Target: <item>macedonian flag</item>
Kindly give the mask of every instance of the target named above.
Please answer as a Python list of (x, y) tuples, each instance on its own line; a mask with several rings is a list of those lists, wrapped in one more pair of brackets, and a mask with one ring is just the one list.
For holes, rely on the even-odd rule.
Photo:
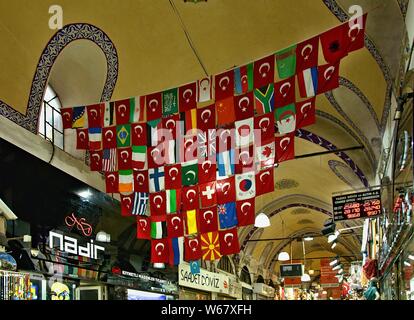
[(222, 256), (220, 253), (220, 249), (219, 236), (218, 232), (210, 232), (201, 235), (201, 241), (202, 259), (205, 260), (211, 260), (209, 261), (218, 260)]

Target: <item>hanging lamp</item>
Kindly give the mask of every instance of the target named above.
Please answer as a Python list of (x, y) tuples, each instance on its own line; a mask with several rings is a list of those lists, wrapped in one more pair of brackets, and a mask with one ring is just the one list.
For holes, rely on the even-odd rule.
[[(283, 251), (279, 253), (278, 258), (279, 261), (288, 261), (290, 258), (288, 253), (284, 251)], [(284, 222), (281, 217), (282, 223), (282, 229), (283, 239), (285, 235), (284, 230)]]

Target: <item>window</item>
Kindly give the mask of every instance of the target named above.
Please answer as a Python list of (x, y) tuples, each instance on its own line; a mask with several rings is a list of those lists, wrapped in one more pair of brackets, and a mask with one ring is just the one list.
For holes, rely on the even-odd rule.
[(240, 278), (241, 281), (247, 284), (251, 284), (250, 272), (249, 271), (247, 267), (245, 266), (244, 266), (241, 271)]
[(231, 274), (234, 274), (233, 266), (230, 260), (227, 256), (223, 256), (220, 260), (218, 264), (217, 268), (223, 271), (227, 272)]
[(39, 135), (46, 139), (51, 141), (54, 145), (62, 149), (64, 148), (64, 140), (63, 127), (60, 109), (61, 109), (61, 103), (58, 97), (52, 87), (48, 84), (45, 94), (40, 113), (38, 127), (38, 131)]

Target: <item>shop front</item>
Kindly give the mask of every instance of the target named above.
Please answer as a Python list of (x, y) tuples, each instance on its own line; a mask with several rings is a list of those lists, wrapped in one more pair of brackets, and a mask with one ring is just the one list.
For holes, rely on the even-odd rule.
[(216, 299), (219, 300), (241, 300), (242, 298), (242, 285), (237, 279), (234, 275), (231, 275), (227, 273), (221, 272), (219, 272), (228, 277), (229, 281), (229, 290), (228, 294), (223, 293), (217, 294)]
[(273, 300), (275, 295), (275, 289), (272, 287), (263, 283), (255, 283), (253, 287), (253, 291), (256, 295), (256, 300)]

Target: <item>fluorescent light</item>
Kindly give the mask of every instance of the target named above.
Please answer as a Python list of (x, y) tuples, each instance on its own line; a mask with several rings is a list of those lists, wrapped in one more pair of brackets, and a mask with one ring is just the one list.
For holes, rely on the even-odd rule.
[(307, 282), (311, 281), (311, 279), (309, 275), (309, 274), (304, 273), (301, 277), (301, 281), (303, 282)]
[(411, 267), (411, 263), (407, 262), (409, 261), (404, 261), (404, 265), (408, 267)]
[(410, 255), (407, 257), (411, 260), (414, 260), (414, 255)]
[(307, 241), (311, 241), (315, 239), (312, 237), (305, 237), (304, 240)]
[(87, 199), (91, 197), (92, 195), (92, 194), (89, 189), (86, 189), (86, 190), (79, 192), (78, 195), (83, 198)]
[(338, 259), (336, 259), (334, 260), (329, 263), (331, 267), (332, 266), (333, 266), (338, 263)]
[(281, 261), (288, 261), (290, 258), (288, 253), (286, 252), (280, 252), (278, 256), (278, 260)]
[(342, 268), (342, 266), (343, 265), (339, 264), (337, 265), (333, 268), (331, 269), (334, 270), (338, 270)]
[(336, 247), (337, 243), (335, 242), (334, 242), (331, 247), (331, 249), (334, 249)]
[(328, 236), (328, 243), (330, 243), (334, 242), (337, 238), (338, 237), (334, 234), (332, 234)]
[(255, 217), (255, 222), (254, 226), (258, 228), (265, 228), (271, 226), (270, 221), (267, 215), (263, 213), (261, 213)]
[(343, 273), (343, 269), (341, 268), (342, 269), (338, 270), (338, 274), (342, 274)]
[(159, 269), (165, 269), (165, 264), (163, 263), (154, 263), (153, 266), (154, 268)]
[(103, 231), (99, 231), (96, 236), (96, 241), (109, 243), (110, 241), (110, 234), (107, 233)]

